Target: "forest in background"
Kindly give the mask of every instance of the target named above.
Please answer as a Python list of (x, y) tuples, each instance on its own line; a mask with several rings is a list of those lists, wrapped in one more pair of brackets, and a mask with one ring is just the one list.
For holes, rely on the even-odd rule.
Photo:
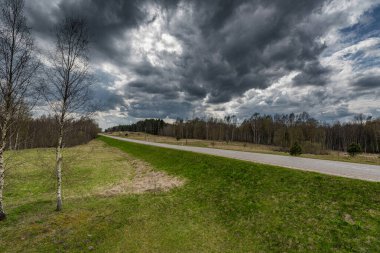
[[(11, 150), (26, 149), (31, 148), (54, 147), (57, 145), (58, 134), (57, 130), (58, 122), (56, 118), (52, 116), (42, 116), (38, 118), (27, 117), (19, 119), (8, 129), (6, 149)], [(80, 118), (78, 119), (73, 119), (67, 122), (66, 125), (64, 144), (65, 147), (68, 147), (86, 143), (95, 138), (100, 131), (97, 123), (93, 119), (85, 118)]]
[(337, 122), (330, 124), (321, 122), (312, 117), (308, 113), (304, 112), (299, 114), (288, 114), (264, 115), (257, 113), (239, 123), (236, 116), (227, 116), (222, 119), (214, 118), (203, 119), (199, 118), (188, 120), (177, 119), (173, 124), (166, 123), (161, 119), (148, 119), (128, 125), (120, 125), (104, 130), (107, 132), (124, 131), (141, 132), (157, 135), (174, 137), (178, 139), (197, 139), (215, 141), (224, 141), (228, 143), (234, 141), (258, 144), (278, 146), (281, 150), (286, 151), (296, 142), (300, 144), (304, 153), (323, 154), (328, 150), (347, 151), (347, 147), (352, 143), (356, 143), (360, 145), (363, 151), (367, 153), (379, 153), (380, 141), (380, 119), (375, 119), (371, 117), (367, 117), (362, 114), (356, 115), (352, 121), (343, 123)]

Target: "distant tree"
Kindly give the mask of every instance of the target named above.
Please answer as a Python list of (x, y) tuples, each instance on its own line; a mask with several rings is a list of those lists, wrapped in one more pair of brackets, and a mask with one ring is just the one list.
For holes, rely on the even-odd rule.
[(230, 139), (229, 130), (230, 132), (230, 124), (232, 119), (231, 115), (226, 115), (224, 118), (224, 122), (226, 126), (224, 130), (225, 132), (225, 140), (227, 144), (229, 143)]
[(133, 132), (143, 132), (155, 135), (157, 135), (161, 133), (165, 124), (165, 122), (161, 119), (144, 119), (146, 120), (139, 121), (135, 123), (128, 125), (120, 125), (109, 128), (104, 131), (107, 132), (128, 131)]
[[(16, 149), (16, 142), (17, 144), (17, 149), (48, 147), (56, 147), (58, 134), (56, 130), (58, 125), (56, 118), (52, 116), (47, 116), (45, 115), (37, 118), (27, 117), (21, 123), (21, 127), (15, 136), (16, 136), (14, 143), (14, 149)], [(86, 118), (81, 118), (70, 121), (66, 125), (66, 129), (75, 129), (75, 131), (66, 131), (65, 135), (64, 144), (65, 147), (69, 147), (86, 143), (95, 138), (100, 130), (97, 124), (92, 119)]]
[(50, 62), (50, 67), (47, 71), (47, 82), (43, 90), (46, 99), (51, 106), (57, 121), (57, 135), (58, 137), (56, 149), (56, 160), (57, 190), (57, 211), (62, 210), (62, 164), (63, 160), (62, 151), (64, 143), (65, 132), (70, 121), (79, 114), (83, 114), (90, 98), (89, 93), (90, 82), (88, 70), (89, 66), (88, 59), (88, 52), (89, 38), (87, 25), (84, 19), (72, 17), (67, 17), (60, 22), (56, 28), (56, 48), (51, 57)]
[(24, 0), (1, 0), (0, 35), (0, 221), (6, 218), (3, 202), (3, 195), (5, 172), (4, 152), (10, 135), (16, 127), (16, 121), (20, 118), (19, 114), (30, 105), (28, 97), (34, 89), (32, 80), (39, 66), (38, 62), (33, 54), (34, 50), (33, 40), (29, 28), (26, 23), (26, 19), (24, 13)]
[(362, 151), (360, 144), (354, 143), (352, 143), (348, 146), (347, 151), (350, 156), (354, 156), (361, 153)]
[(300, 145), (299, 146), (298, 142), (295, 142), (290, 149), (290, 155), (295, 156), (301, 155), (302, 153), (302, 149)]

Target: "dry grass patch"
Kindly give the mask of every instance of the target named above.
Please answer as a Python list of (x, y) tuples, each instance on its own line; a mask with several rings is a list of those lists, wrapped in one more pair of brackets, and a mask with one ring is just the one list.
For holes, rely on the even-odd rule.
[(99, 193), (99, 195), (104, 196), (112, 196), (122, 194), (140, 194), (148, 192), (166, 192), (174, 188), (183, 186), (186, 180), (173, 176), (167, 174), (167, 173), (159, 171), (154, 171), (151, 165), (147, 163), (137, 159), (133, 159), (129, 157), (128, 162), (130, 166), (135, 170), (135, 174), (132, 179), (127, 178), (121, 182), (113, 186), (102, 189)]
[[(64, 176), (63, 180), (64, 202), (80, 198), (84, 198), (96, 195), (111, 196), (121, 194), (129, 194), (149, 192), (166, 192), (173, 188), (184, 185), (184, 180), (171, 176), (164, 172), (155, 171), (153, 167), (149, 164), (140, 160), (135, 159), (126, 153), (116, 148), (111, 147), (100, 141), (94, 140), (87, 144), (70, 148), (64, 149)], [(8, 209), (16, 208), (21, 205), (34, 203), (36, 197), (40, 201), (47, 201), (55, 199), (56, 180), (54, 170), (54, 164), (55, 154), (54, 149), (38, 149), (24, 150), (12, 153), (11, 169), (8, 176), (9, 180), (7, 185), (6, 198)]]

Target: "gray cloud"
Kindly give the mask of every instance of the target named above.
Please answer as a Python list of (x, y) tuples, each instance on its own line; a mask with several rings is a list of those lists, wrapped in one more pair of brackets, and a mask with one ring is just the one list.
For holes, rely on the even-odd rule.
[(379, 89), (380, 87), (380, 75), (371, 75), (367, 76), (361, 77), (354, 81), (353, 84), (353, 85), (356, 89), (363, 90)]
[(293, 80), (295, 85), (314, 85), (319, 86), (324, 85), (328, 82), (328, 78), (331, 71), (327, 68), (321, 66), (319, 62), (308, 62), (304, 67), (301, 73), (296, 76), (295, 76)]
[[(317, 39), (323, 34), (323, 30), (305, 29), (302, 24), (307, 22), (310, 15), (321, 8), (324, 1), (310, 1), (307, 6), (300, 1), (228, 1), (198, 2), (193, 6), (195, 15), (195, 22), (189, 25), (200, 28), (202, 36), (198, 37), (194, 36), (180, 37), (186, 45), (197, 45), (195, 50), (191, 47), (187, 48), (185, 64), (187, 68), (185, 77), (191, 77), (182, 88), (188, 91), (188, 83), (192, 83), (196, 77), (196, 83), (203, 83), (209, 98), (208, 102), (213, 103), (227, 102), (252, 88), (264, 89), (283, 76), (291, 71), (301, 71), (300, 75), (295, 80), (296, 85), (325, 85), (328, 71), (319, 64), (318, 58), (325, 48)], [(174, 34), (180, 34), (191, 28), (174, 27)], [(205, 96), (205, 92), (198, 94)]]
[[(249, 90), (254, 89), (265, 90), (290, 73), (298, 73), (288, 84), (288, 88), (325, 87), (329, 85), (333, 70), (321, 63), (320, 59), (329, 47), (320, 39), (331, 29), (347, 21), (351, 13), (339, 12), (323, 16), (323, 6), (332, 1), (326, 0), (311, 0), (306, 2), (302, 0), (244, 0), (190, 1), (168, 0), (124, 0), (66, 0), (53, 4), (49, 1), (32, 0), (27, 3), (28, 19), (37, 35), (52, 40), (51, 29), (58, 19), (66, 15), (81, 15), (87, 18), (92, 36), (93, 61), (95, 65), (110, 62), (128, 77), (120, 90), (106, 88), (113, 86), (116, 80), (102, 72), (94, 90), (95, 98), (104, 103), (101, 110), (106, 111), (116, 108), (126, 108), (124, 98), (132, 101), (127, 109), (130, 116), (138, 118), (149, 117), (185, 117), (202, 105), (206, 108), (224, 108), (223, 104), (242, 97)], [(134, 40), (133, 31), (155, 24), (161, 17), (163, 21), (161, 33), (170, 34), (180, 43), (181, 53), (176, 53), (166, 50), (158, 50), (158, 45), (151, 41), (156, 59), (161, 63), (153, 65), (149, 53), (138, 51), (132, 47)], [(291, 100), (289, 97), (267, 98), (261, 109), (269, 112), (281, 112), (316, 105), (322, 101), (337, 106), (345, 100), (322, 90), (312, 93), (309, 102)], [(356, 89), (365, 90), (378, 88), (378, 76), (364, 76), (355, 80), (352, 84)], [(241, 114), (249, 114), (252, 109), (248, 104), (240, 107)], [(337, 117), (343, 113), (336, 113)]]
[(144, 103), (136, 102), (131, 103), (129, 115), (136, 118), (147, 118), (151, 117), (156, 118), (165, 118), (167, 117), (172, 118), (178, 118), (176, 117), (184, 118), (188, 118), (191, 113), (192, 104), (185, 102), (180, 102), (173, 100), (172, 101), (163, 99), (160, 95), (154, 96), (149, 100)]
[(109, 88), (113, 82), (115, 82), (116, 78), (101, 71), (97, 71), (97, 75), (95, 81), (90, 89), (91, 95), (93, 98), (93, 102), (97, 110), (104, 111), (112, 110), (117, 107), (122, 110), (126, 110), (127, 106), (124, 100), (123, 96), (115, 93), (111, 90)]
[[(128, 47), (123, 48), (122, 55), (118, 49), (117, 40), (123, 40), (127, 45), (128, 42), (124, 37), (126, 30), (135, 28), (145, 23), (152, 22), (151, 18), (143, 7), (143, 5), (150, 1), (144, 0), (109, 0), (105, 1), (101, 0), (69, 0), (59, 1), (55, 6), (54, 1), (44, 0), (32, 0), (27, 2), (27, 15), (31, 26), (39, 35), (48, 37), (53, 35), (52, 31), (59, 20), (66, 16), (78, 16), (86, 18), (92, 39), (93, 52), (99, 54), (96, 56), (101, 58), (100, 61), (107, 59), (122, 63), (124, 58), (128, 57), (131, 52), (125, 51)], [(178, 1), (170, 0), (157, 0), (157, 2), (165, 10), (175, 7)]]

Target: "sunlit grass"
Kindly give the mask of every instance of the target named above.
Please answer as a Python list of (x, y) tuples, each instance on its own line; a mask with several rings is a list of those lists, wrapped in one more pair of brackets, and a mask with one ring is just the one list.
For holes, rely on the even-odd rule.
[[(380, 184), (262, 165), (230, 159), (122, 142), (104, 137), (97, 141), (78, 147), (66, 149), (65, 157), (72, 162), (66, 164), (64, 191), (64, 210), (60, 213), (55, 212), (54, 179), (53, 167), (54, 159), (54, 149), (21, 151), (14, 162), (18, 161), (20, 166), (9, 171), (6, 195), (8, 219), (0, 224), (0, 252), (214, 252), (380, 252)], [(163, 193), (153, 193), (138, 195), (117, 195), (110, 197), (102, 197), (93, 193), (105, 186), (133, 176), (133, 171), (127, 161), (130, 156), (149, 162), (155, 169), (187, 179), (185, 186)]]

